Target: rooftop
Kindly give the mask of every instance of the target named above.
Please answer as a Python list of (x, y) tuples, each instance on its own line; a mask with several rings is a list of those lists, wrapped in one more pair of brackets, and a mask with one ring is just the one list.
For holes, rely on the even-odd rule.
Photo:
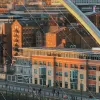
[(63, 27), (59, 28), (59, 26), (57, 30), (56, 28), (53, 32), (48, 32), (47, 34), (51, 33), (52, 34), (56, 34), (66, 29), (66, 27)]
[(22, 16), (14, 14), (8, 13), (3, 13), (5, 14), (0, 14), (0, 19), (8, 19), (6, 18), (10, 19), (11, 18), (15, 19), (24, 18)]
[(24, 47), (26, 48), (21, 48), (19, 49), (26, 50), (41, 50), (52, 51), (50, 50), (55, 51), (69, 52), (74, 52), (78, 53), (91, 54), (100, 54), (100, 52), (96, 52), (94, 49), (94, 51), (91, 49), (86, 49), (72, 48), (53, 48), (39, 47), (29, 47), (31, 48)]
[(36, 26), (36, 22), (31, 20), (19, 20), (18, 22), (23, 26)]
[(96, 12), (86, 12), (85, 15), (88, 16), (96, 15), (100, 15), (100, 11)]

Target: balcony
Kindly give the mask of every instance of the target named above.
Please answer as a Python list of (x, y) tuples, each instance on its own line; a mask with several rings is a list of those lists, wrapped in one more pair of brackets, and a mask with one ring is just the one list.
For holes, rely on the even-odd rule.
[(15, 35), (13, 36), (18, 38), (19, 36), (17, 34), (13, 34)]
[(17, 29), (15, 29), (15, 33), (19, 33), (19, 30)]
[(15, 42), (19, 42), (17, 38), (13, 41)]

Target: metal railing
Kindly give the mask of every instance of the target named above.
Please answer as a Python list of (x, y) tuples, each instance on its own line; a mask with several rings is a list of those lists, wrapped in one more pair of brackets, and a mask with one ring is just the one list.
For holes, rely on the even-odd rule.
[[(88, 4), (86, 3), (91, 4), (97, 4), (100, 3), (100, 0), (71, 0), (72, 2), (78, 4), (78, 3), (83, 4)], [(100, 4), (99, 4), (99, 5), (100, 5)]]

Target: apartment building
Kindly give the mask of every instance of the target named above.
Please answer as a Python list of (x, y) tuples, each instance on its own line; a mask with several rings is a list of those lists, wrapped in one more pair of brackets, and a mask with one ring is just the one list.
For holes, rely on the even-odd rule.
[(18, 48), (21, 47), (32, 47), (36, 46), (36, 31), (39, 29), (36, 23), (37, 22), (31, 21), (27, 21), (23, 20), (19, 21), (17, 20), (13, 22), (12, 27), (12, 56), (18, 55)]
[(45, 46), (45, 35), (49, 30), (49, 28), (48, 21), (44, 19), (40, 21), (39, 20), (39, 24), (41, 28), (39, 28), (41, 29), (37, 31), (36, 34), (36, 47), (40, 47)]
[(80, 90), (82, 87), (83, 91), (87, 91), (87, 88), (91, 91), (99, 93), (100, 91), (100, 56), (100, 52), (98, 48), (96, 49), (89, 50), (75, 49), (67, 49), (47, 48), (41, 48), (37, 47), (35, 48), (21, 48), (19, 49), (20, 53), (20, 56), (29, 57), (33, 58), (32, 59), (32, 82), (33, 84), (46, 85), (55, 86), (59, 86), (63, 88), (73, 89)]

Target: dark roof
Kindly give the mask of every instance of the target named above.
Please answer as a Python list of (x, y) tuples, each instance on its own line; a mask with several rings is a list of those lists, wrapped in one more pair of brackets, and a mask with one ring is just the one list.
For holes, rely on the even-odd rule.
[[(37, 20), (39, 21), (35, 20), (18, 20), (19, 23), (23, 26), (37, 26), (42, 28), (43, 27), (44, 29), (44, 25), (46, 27), (48, 26), (48, 22), (46, 21), (41, 21)], [(44, 30), (46, 31), (47, 29)]]
[(47, 26), (43, 28), (43, 32), (42, 33), (44, 34), (48, 32), (49, 28), (49, 26)]
[(12, 17), (14, 18), (12, 19), (19, 19), (24, 18), (22, 16), (9, 13), (3, 13), (5, 14), (0, 14), (0, 19), (8, 19)]
[(88, 16), (100, 15), (100, 11), (98, 12), (90, 12), (84, 14)]
[(35, 21), (27, 20), (19, 20), (18, 22), (23, 26), (36, 26), (37, 25)]

